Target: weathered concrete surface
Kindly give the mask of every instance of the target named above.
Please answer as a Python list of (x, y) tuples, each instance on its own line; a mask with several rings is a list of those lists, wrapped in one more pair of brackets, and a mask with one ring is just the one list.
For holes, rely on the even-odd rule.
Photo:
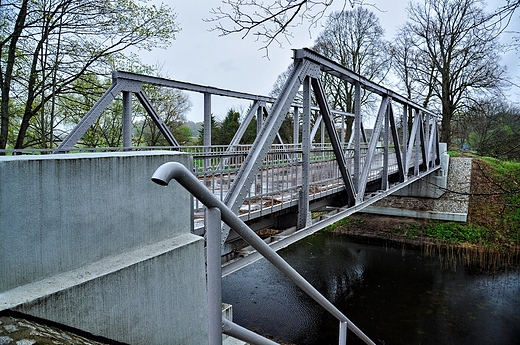
[(178, 188), (171, 189), (159, 188), (150, 179), (152, 172), (163, 162), (174, 159), (186, 165), (190, 163), (188, 155), (156, 153), (137, 153), (85, 154), (34, 156), (22, 156), (0, 157), (0, 263), (0, 292), (97, 261), (105, 257), (114, 255), (188, 232), (191, 225), (190, 217), (179, 217), (191, 211), (190, 196)]
[(96, 335), (131, 344), (201, 344), (207, 342), (207, 309), (203, 239), (190, 233), (192, 228), (192, 197), (176, 183), (165, 189), (149, 181), (157, 166), (169, 161), (177, 161), (189, 167), (191, 163), (190, 156), (168, 152), (138, 153), (120, 153), (17, 157), (0, 157), (0, 281), (0, 310), (8, 308), (89, 332)]
[(20, 317), (6, 316), (0, 316), (0, 345), (31, 345), (35, 344), (42, 345), (102, 345), (106, 344), (105, 342), (97, 341), (83, 336), (71, 331), (64, 330), (59, 327), (49, 325)]
[[(110, 261), (123, 263), (127, 266), (57, 292), (23, 304), (14, 309), (21, 312), (67, 325), (90, 333), (130, 344), (181, 344), (204, 343), (207, 324), (207, 309), (204, 279), (204, 262), (197, 259), (203, 251), (203, 240), (195, 235), (186, 234), (164, 241), (159, 245), (154, 245), (129, 253), (135, 259), (126, 259), (119, 255)], [(90, 267), (88, 267), (79, 275), (87, 275)], [(60, 279), (65, 283), (69, 279)], [(39, 285), (45, 285), (46, 279)]]
[(421, 198), (406, 196), (399, 196), (391, 195), (375, 203), (371, 206), (363, 209), (362, 213), (372, 213), (384, 215), (412, 217), (464, 222), (467, 221), (468, 208), (471, 178), (471, 158), (453, 157), (450, 159), (447, 179), (446, 192), (439, 198)]

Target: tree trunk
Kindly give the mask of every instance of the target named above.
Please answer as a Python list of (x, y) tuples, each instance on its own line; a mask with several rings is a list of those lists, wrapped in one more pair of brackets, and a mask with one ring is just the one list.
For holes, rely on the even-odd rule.
[(451, 103), (449, 100), (449, 95), (443, 91), (442, 100), (442, 115), (441, 130), (441, 134), (440, 138), (441, 142), (447, 143), (448, 149), (450, 149), (451, 145), (451, 122), (453, 114), (453, 108)]
[(24, 142), (31, 118), (36, 114), (42, 105), (42, 103), (33, 108), (35, 100), (37, 96), (37, 70), (39, 54), (43, 47), (44, 42), (47, 38), (47, 32), (41, 38), (37, 45), (35, 50), (33, 53), (33, 59), (31, 67), (31, 71), (27, 87), (27, 98), (26, 98), (24, 114), (21, 122), (15, 146), (16, 149), (24, 148)]
[(11, 83), (12, 80), (18, 41), (22, 33), (27, 15), (28, 0), (23, 0), (18, 15), (10, 41), (7, 57), (6, 70), (2, 79), (0, 110), (0, 149), (5, 149), (7, 145), (9, 129), (9, 103)]

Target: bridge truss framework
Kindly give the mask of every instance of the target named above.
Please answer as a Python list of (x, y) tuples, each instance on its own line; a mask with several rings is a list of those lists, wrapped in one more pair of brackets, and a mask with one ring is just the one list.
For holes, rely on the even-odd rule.
[[(294, 198), (275, 202), (273, 193), (270, 211), (257, 213), (261, 216), (285, 207), (297, 207), (296, 229), (312, 228), (311, 207), (316, 183), (324, 183), (313, 178), (313, 171), (317, 166), (316, 156), (333, 158), (317, 162), (322, 166), (332, 161), (334, 166), (326, 169), (334, 171), (334, 183), (326, 182), (337, 192), (338, 187), (346, 196), (345, 203), (338, 214), (344, 217), (431, 173), (440, 167), (440, 156), (437, 115), (406, 98), (359, 75), (309, 49), (294, 50), (294, 66), (278, 98), (256, 95), (126, 72), (114, 72), (113, 84), (53, 153), (63, 153), (71, 151), (111, 102), (122, 94), (123, 110), (123, 150), (132, 150), (132, 94), (137, 99), (173, 148), (194, 153), (195, 171), (210, 186), (218, 176), (222, 185), (222, 178), (227, 170), (226, 187), (220, 186), (219, 191), (222, 200), (237, 215), (245, 203), (251, 205), (252, 199), (266, 196), (257, 190), (263, 190), (265, 182), (269, 183), (269, 171), (275, 171), (274, 161), (284, 162), (282, 175), (287, 173), (287, 166), (295, 168), (298, 183), (289, 187)], [(202, 93), (204, 97), (204, 145), (201, 151), (181, 147), (144, 91), (144, 84)], [(211, 96), (230, 97), (252, 101), (251, 107), (229, 146), (220, 150), (211, 145)], [(329, 74), (354, 87), (355, 113), (351, 114), (331, 109), (321, 79), (322, 74)], [(368, 141), (364, 130), (361, 94), (369, 92), (378, 97), (380, 103), (372, 133)], [(283, 143), (279, 133), (286, 116), (291, 113), (294, 119), (293, 143)], [(256, 116), (257, 136), (253, 144), (244, 151), (244, 146), (239, 144), (249, 124)], [(345, 143), (345, 118), (351, 118), (350, 139)], [(230, 234), (229, 227), (223, 227), (221, 240), (223, 245)], [(313, 141), (321, 124), (321, 143), (317, 144)], [(413, 119), (412, 129), (408, 127), (410, 115)], [(245, 217), (252, 220), (250, 211)], [(329, 142), (324, 141), (326, 132)], [(270, 184), (275, 184), (272, 176)], [(299, 94), (302, 100), (296, 100)], [(316, 155), (317, 145), (320, 149)]]

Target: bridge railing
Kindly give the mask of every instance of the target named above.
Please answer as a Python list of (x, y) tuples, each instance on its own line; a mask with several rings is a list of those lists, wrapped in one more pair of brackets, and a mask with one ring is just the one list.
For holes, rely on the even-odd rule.
[(278, 254), (271, 248), (230, 209), (198, 180), (192, 173), (181, 164), (170, 162), (159, 167), (152, 176), (152, 181), (165, 187), (173, 178), (195, 197), (203, 202), (207, 210), (206, 224), (207, 246), (207, 271), (209, 315), (209, 344), (221, 344), (221, 332), (225, 333), (242, 340), (261, 345), (271, 345), (275, 343), (252, 332), (222, 317), (221, 310), (222, 305), (221, 284), (222, 273), (221, 264), (221, 235), (220, 226), (221, 220), (225, 223), (298, 286), (339, 321), (339, 345), (345, 345), (347, 340), (347, 329), (349, 329), (366, 344), (376, 344), (315, 288), (308, 282)]
[[(247, 192), (247, 196), (239, 211), (239, 215), (247, 215), (245, 219), (251, 219), (289, 207), (295, 206), (298, 202), (302, 179), (304, 175), (302, 161), (303, 152), (301, 144), (273, 144), (263, 161), (262, 167), (256, 177), (255, 181)], [(210, 147), (202, 146), (183, 146), (174, 148), (170, 146), (152, 147), (132, 147), (134, 151), (151, 150), (174, 150), (187, 153), (193, 156), (193, 174), (216, 196), (223, 202), (232, 183), (251, 149), (251, 145), (236, 145), (231, 152), (228, 145), (215, 145)], [(310, 151), (310, 198), (315, 200), (340, 191), (345, 187), (331, 143), (314, 143)], [(372, 162), (373, 169), (369, 173), (368, 180), (375, 180), (381, 177), (381, 171), (384, 147), (377, 147)], [(4, 150), (5, 154), (17, 155), (22, 154), (29, 155), (50, 154), (53, 150), (37, 149), (18, 149), (16, 150)], [(112, 148), (75, 148), (70, 153), (110, 152), (125, 151), (120, 146)], [(195, 198), (194, 203), (196, 227), (201, 227), (204, 216), (204, 205)], [(345, 158), (349, 171), (354, 171), (354, 149), (344, 148)], [(360, 145), (360, 163), (364, 164), (368, 149), (367, 145)], [(391, 163), (388, 170), (391, 174), (397, 171), (397, 165)], [(391, 162), (395, 156), (395, 149), (391, 146), (389, 152)], [(412, 166), (414, 162), (410, 161), (408, 165)], [(415, 159), (413, 153), (410, 159)]]
[[(296, 205), (298, 201), (304, 172), (302, 163), (303, 155), (301, 144), (283, 145), (273, 144), (262, 163), (262, 167), (256, 175), (255, 181), (248, 190), (245, 199), (238, 212), (241, 215), (247, 214), (249, 219)], [(237, 147), (231, 154), (226, 146), (215, 146), (205, 151), (203, 146), (181, 147), (180, 150), (193, 155), (193, 171), (196, 177), (223, 202), (251, 147), (250, 145), (242, 145)], [(345, 187), (332, 146), (327, 143), (315, 143), (310, 150), (310, 194), (312, 199), (317, 199), (340, 191)], [(380, 179), (383, 162), (384, 147), (377, 147), (371, 163), (373, 167), (368, 176), (369, 181)], [(204, 215), (204, 205), (195, 199), (194, 203), (196, 224), (201, 226)], [(354, 149), (344, 148), (346, 162), (350, 171), (354, 171)], [(368, 147), (361, 147), (360, 164), (364, 164)], [(391, 175), (399, 169), (396, 164), (390, 164), (388, 171)], [(389, 153), (391, 162), (395, 162), (395, 149), (391, 147)]]

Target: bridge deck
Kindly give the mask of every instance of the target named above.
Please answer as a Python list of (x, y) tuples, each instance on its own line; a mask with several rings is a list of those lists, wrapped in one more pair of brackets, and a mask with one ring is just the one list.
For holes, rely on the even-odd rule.
[[(287, 209), (298, 205), (304, 175), (301, 150), (283, 150), (275, 146), (265, 160), (262, 168), (256, 176), (255, 181), (251, 186), (245, 199), (238, 212), (243, 220), (248, 221)], [(201, 153), (194, 155), (194, 171), (199, 180), (218, 197), (223, 201), (226, 196), (247, 151), (248, 147), (242, 146), (240, 152), (234, 154), (216, 153), (209, 155)], [(345, 185), (339, 170), (338, 164), (331, 147), (325, 146), (311, 150), (309, 198), (311, 202), (315, 200), (345, 192)], [(368, 179), (368, 183), (374, 183), (382, 179), (383, 161), (383, 148), (379, 148), (377, 153), (372, 160)], [(198, 200), (194, 200), (195, 229), (202, 228), (204, 224), (204, 207)], [(395, 152), (389, 154), (389, 164), (388, 171), (390, 175), (398, 172)], [(354, 160), (352, 152), (347, 151), (347, 161), (349, 171), (354, 171)], [(202, 152), (193, 148), (185, 148), (185, 151)], [(362, 155), (360, 163), (364, 163), (366, 156)]]

